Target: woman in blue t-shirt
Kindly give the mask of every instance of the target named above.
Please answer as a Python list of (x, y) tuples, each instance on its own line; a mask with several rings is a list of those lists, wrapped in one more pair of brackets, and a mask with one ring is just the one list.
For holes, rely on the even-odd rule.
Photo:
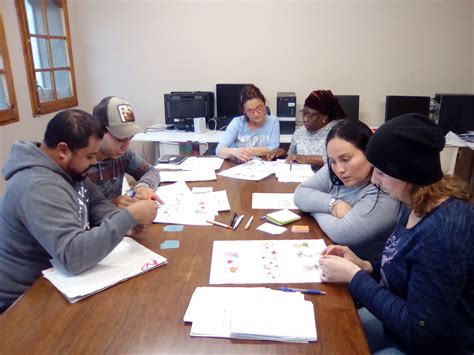
[(388, 238), (380, 263), (371, 263), (356, 256), (347, 246), (331, 246), (326, 249), (319, 261), (323, 282), (346, 282), (352, 295), (365, 307), (358, 312), (372, 352), (398, 354), (402, 352), (421, 354), (472, 354), (474, 350), (474, 239), (473, 231), (474, 210), (467, 200), (469, 195), (448, 176), (443, 176), (440, 161), (440, 152), (444, 147), (445, 139), (438, 127), (426, 117), (418, 114), (407, 114), (391, 120), (381, 126), (368, 142), (365, 155), (374, 167), (372, 182), (406, 205), (395, 229)]
[(244, 162), (248, 161), (255, 156), (263, 156), (271, 150), (279, 146), (280, 133), (279, 122), (277, 118), (266, 114), (266, 100), (259, 88), (254, 85), (248, 85), (243, 88), (240, 97), (240, 105), (244, 115), (234, 118), (227, 128), (223, 138), (216, 148), (216, 154), (224, 159), (231, 158)]

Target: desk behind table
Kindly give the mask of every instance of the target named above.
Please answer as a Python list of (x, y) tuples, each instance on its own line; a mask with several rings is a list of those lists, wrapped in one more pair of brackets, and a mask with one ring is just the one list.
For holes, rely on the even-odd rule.
[[(215, 145), (220, 142), (224, 134), (224, 131), (207, 130), (202, 133), (187, 132), (179, 130), (161, 130), (159, 131), (148, 131), (135, 135), (132, 141), (135, 142), (151, 142), (155, 143), (155, 161), (157, 161), (160, 156), (167, 154), (179, 154), (179, 143), (192, 142), (198, 142), (201, 155), (207, 150), (208, 145), (212, 144)], [(280, 135), (280, 143), (284, 144), (288, 146), (291, 141), (292, 135), (290, 134)]]
[[(298, 212), (303, 218), (297, 223), (310, 225), (310, 234), (293, 234), (290, 230), (276, 237), (255, 229), (262, 222), (258, 219), (270, 210), (251, 210), (251, 192), (293, 192), (297, 183), (278, 183), (274, 176), (255, 182), (234, 179), (218, 176), (217, 181), (189, 183), (188, 186), (213, 186), (215, 191), (226, 189), (232, 210), (220, 213), (217, 220), (228, 221), (234, 213), (256, 216), (249, 230), (244, 229), (243, 224), (235, 231), (215, 226), (185, 226), (182, 232), (163, 232), (163, 224), (149, 225), (137, 240), (168, 259), (168, 264), (129, 280), (74, 304), (70, 304), (49, 282), (42, 277), (28, 290), (22, 298), (0, 317), (0, 349), (6, 353), (40, 352), (45, 353), (164, 353), (183, 354), (187, 353), (308, 354), (368, 354), (369, 350), (352, 299), (344, 285), (319, 284), (294, 284), (282, 286), (313, 288), (327, 291), (327, 296), (305, 295), (306, 299), (314, 302), (318, 341), (308, 344), (300, 344), (228, 339), (196, 338), (189, 337), (190, 325), (183, 322), (183, 317), (195, 287), (208, 285), (213, 240), (251, 240), (323, 238), (329, 242), (311, 216)], [(160, 250), (158, 245), (166, 239), (176, 239), (180, 241), (179, 249)], [(265, 284), (248, 286), (278, 287), (283, 285)], [(230, 166), (230, 162), (225, 162), (224, 168)]]

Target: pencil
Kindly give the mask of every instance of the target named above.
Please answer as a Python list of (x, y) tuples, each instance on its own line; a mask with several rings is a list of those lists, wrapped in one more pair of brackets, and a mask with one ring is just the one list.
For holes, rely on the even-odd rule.
[(252, 215), (249, 219), (245, 226), (245, 230), (248, 230), (253, 220), (254, 216)]
[(232, 229), (232, 227), (223, 223), (222, 223), (215, 221), (206, 220), (206, 222), (211, 224), (223, 227), (228, 229)]

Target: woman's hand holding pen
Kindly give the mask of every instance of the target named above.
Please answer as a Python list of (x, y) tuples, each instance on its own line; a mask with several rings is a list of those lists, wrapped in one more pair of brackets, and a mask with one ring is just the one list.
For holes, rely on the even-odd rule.
[(251, 160), (254, 154), (252, 149), (248, 147), (243, 147), (241, 148), (231, 148), (232, 150), (232, 155), (237, 159), (240, 161), (245, 162)]

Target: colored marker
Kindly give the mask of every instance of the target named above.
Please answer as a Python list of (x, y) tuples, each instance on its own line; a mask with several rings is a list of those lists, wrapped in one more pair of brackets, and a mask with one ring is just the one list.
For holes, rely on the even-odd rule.
[(251, 216), (245, 226), (245, 230), (248, 230), (253, 220), (254, 216)]
[(215, 221), (206, 220), (206, 222), (211, 224), (223, 227), (228, 229), (232, 229), (232, 227), (223, 223), (222, 223)]

